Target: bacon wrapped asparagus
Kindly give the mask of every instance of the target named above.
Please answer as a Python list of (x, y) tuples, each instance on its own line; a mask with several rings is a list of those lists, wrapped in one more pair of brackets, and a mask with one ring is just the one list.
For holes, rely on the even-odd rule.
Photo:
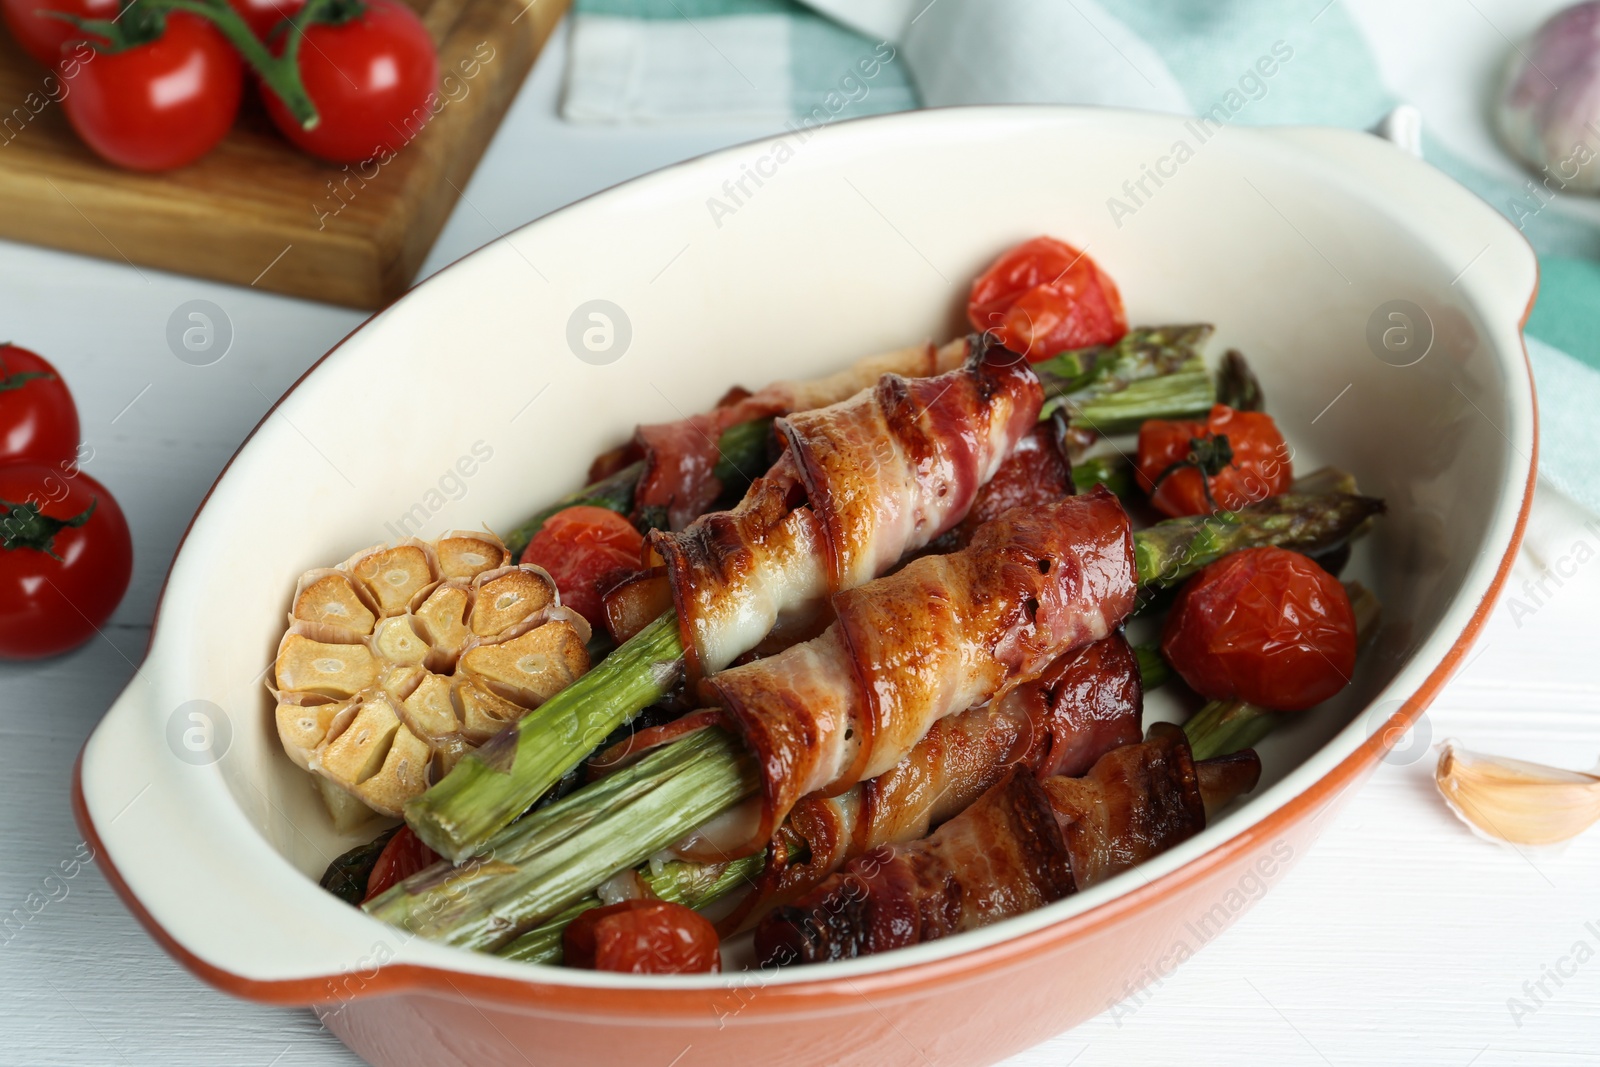
[(1016, 354), (980, 345), (962, 367), (938, 377), (914, 379), (885, 374), (876, 387), (840, 404), (778, 420), (788, 451), (770, 473), (757, 481), (735, 511), (703, 516), (678, 535), (654, 534), (651, 544), (664, 559), (678, 613), (650, 624), (574, 685), (455, 766), (438, 784), (406, 805), (406, 820), (430, 848), (456, 861), (477, 852), (610, 732), (669, 691), (687, 663), (693, 677), (714, 672), (759, 643), (779, 620), (810, 619), (831, 593), (869, 580), (962, 520), (975, 495), (1036, 420), (1044, 396), (1037, 378)]
[(1106, 637), (1132, 609), (1136, 587), (1129, 520), (1114, 496), (1102, 490), (1086, 497), (1070, 497), (1040, 509), (1016, 509), (983, 527), (965, 551), (920, 558), (893, 575), (833, 597), (836, 620), (822, 635), (774, 656), (722, 672), (707, 684), (730, 724), (758, 760), (762, 776), (762, 814), (754, 833), (734, 854), (745, 854), (763, 845), (801, 796), (814, 793), (836, 794), (891, 769), (943, 718), (994, 699), (1039, 676), (1056, 657)]
[(807, 795), (795, 805), (778, 839), (783, 849), (762, 871), (754, 888), (722, 924), (727, 930), (814, 887), (848, 860), (884, 845), (917, 840), (970, 805), (1014, 765), (1041, 777), (1082, 774), (1103, 754), (1140, 739), (1144, 687), (1140, 660), (1119, 632), (1056, 660), (1039, 679), (1013, 688), (1005, 697), (936, 722), (900, 764), (835, 796)]
[(855, 958), (946, 937), (1018, 915), (1099, 883), (1191, 837), (1205, 827), (1208, 814), (1256, 785), (1261, 765), (1252, 750), (1197, 765), (1180, 728), (1157, 723), (1144, 743), (1125, 746), (1105, 755), (1081, 778), (1054, 776), (1041, 783), (1023, 769), (1014, 768), (975, 803), (922, 842), (880, 848), (855, 860), (807, 895), (768, 914), (756, 927), (756, 952), (763, 966)]

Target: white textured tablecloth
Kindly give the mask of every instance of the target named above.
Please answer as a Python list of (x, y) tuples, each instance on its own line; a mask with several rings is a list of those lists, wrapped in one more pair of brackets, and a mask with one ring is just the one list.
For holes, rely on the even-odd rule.
[[(1326, 829), (1322, 841), (1239, 922), (1181, 969), (1115, 1010), (1016, 1058), (1015, 1065), (1420, 1064), (1598, 1063), (1600, 1050), (1600, 831), (1558, 853), (1516, 853), (1470, 837), (1437, 800), (1430, 782), (1431, 754), (1410, 765), (1384, 766)], [(115, 491), (133, 525), (137, 553), (134, 585), (103, 639), (62, 660), (0, 668), (0, 913), (18, 910), (79, 847), (68, 804), (68, 774), (82, 741), (141, 659), (158, 586), (182, 529), (227, 457), (279, 393), (362, 317), (352, 312), (0, 242), (0, 333), (48, 354), (71, 380), (95, 457), (89, 469)], [(234, 1001), (191, 978), (156, 947), (90, 866), (36, 913), (0, 933), (0, 1067), (55, 1065), (303, 1067), (357, 1062), (306, 1013)], [(1515, 584), (1545, 576), (1544, 593), (1516, 591), (1529, 611), (1501, 606), (1471, 662), (1425, 720), (1434, 740), (1451, 734), (1474, 746), (1580, 767), (1600, 755), (1600, 685), (1595, 676), (1600, 534), (1551, 494), (1537, 508), (1531, 537), (1543, 562), (1525, 559)], [(597, 189), (694, 153), (771, 132), (748, 124), (667, 131), (572, 129), (554, 119), (562, 49), (558, 40), (533, 75), (425, 268), (428, 272), (525, 221)], [(195, 297), (221, 304), (235, 325), (234, 349), (214, 367), (191, 367), (172, 357), (163, 334), (171, 309)]]

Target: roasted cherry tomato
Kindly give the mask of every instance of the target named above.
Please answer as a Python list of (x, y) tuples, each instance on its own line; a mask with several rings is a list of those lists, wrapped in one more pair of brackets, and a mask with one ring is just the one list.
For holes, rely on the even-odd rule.
[(0, 464), (31, 462), (45, 464), (72, 464), (77, 458), (80, 427), (74, 401), (62, 377), (49, 362), (29, 350), (12, 345), (0, 345)]
[(0, 466), (0, 656), (19, 659), (37, 658), (66, 651), (90, 639), (113, 612), (128, 586), (132, 564), (131, 536), (121, 509), (104, 487), (70, 463), (65, 465), (16, 464)]
[(269, 91), (262, 93), (270, 116), (283, 135), (307, 153), (335, 162), (352, 163), (375, 159), (383, 163), (417, 135), (434, 111), (439, 73), (433, 42), (420, 18), (399, 0), (347, 0), (329, 13), (333, 21), (307, 25), (296, 63), (306, 92), (318, 111), (319, 123), (306, 131), (277, 96)]
[(1198, 693), (1211, 700), (1240, 700), (1273, 710), (1305, 710), (1339, 692), (1351, 679), (1356, 657), (1355, 618), (1346, 591), (1339, 581), (1306, 556), (1276, 547), (1261, 547), (1237, 552), (1205, 567), (1181, 588), (1163, 631), (1161, 650), (1176, 671)]
[(68, 120), (85, 144), (107, 161), (131, 170), (161, 171), (189, 164), (213, 148), (230, 129), (238, 110), (243, 84), (242, 62), (235, 50), (207, 20), (185, 12), (144, 12), (137, 4), (127, 9), (119, 26), (132, 44), (121, 51), (102, 51), (70, 72), (62, 68), (69, 90), (61, 101)]
[(719, 937), (710, 921), (686, 906), (659, 900), (638, 899), (592, 909), (576, 917), (563, 934), (564, 963), (570, 967), (638, 974), (671, 974), (716, 973), (720, 970)]
[(374, 898), (392, 886), (437, 862), (440, 858), (407, 826), (401, 826), (380, 853), (368, 877), (366, 892), (363, 903)]
[(1238, 411), (1216, 404), (1205, 422), (1149, 420), (1140, 429), (1137, 460), (1139, 482), (1157, 509), (1172, 517), (1201, 514), (1217, 510), (1236, 510), (1286, 491), (1293, 480), (1291, 454), (1273, 419), (1264, 413)]
[(55, 11), (82, 19), (112, 19), (118, 16), (120, 0), (0, 0), (0, 12), (10, 33), (30, 56), (46, 67), (54, 67), (65, 43), (83, 37), (81, 32), (67, 20), (37, 13), (41, 11)]
[(595, 627), (605, 626), (603, 595), (611, 585), (640, 568), (643, 538), (625, 517), (603, 508), (582, 505), (567, 508), (548, 518), (524, 550), (520, 562), (535, 564), (545, 569), (555, 581), (563, 603), (579, 612)]
[(1050, 237), (1040, 237), (1024, 242), (1004, 254), (977, 279), (970, 292), (967, 313), (973, 329), (991, 331), (1008, 348), (1036, 363), (1066, 350), (1114, 342), (1128, 331), (1119, 289), (1090, 257), (1065, 243)]

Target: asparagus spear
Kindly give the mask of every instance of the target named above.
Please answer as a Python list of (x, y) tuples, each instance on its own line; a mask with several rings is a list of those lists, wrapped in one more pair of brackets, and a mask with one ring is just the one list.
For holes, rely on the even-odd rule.
[(1197, 359), (1194, 366), (1163, 377), (1139, 381), (1118, 392), (1065, 402), (1071, 426), (1076, 429), (1093, 431), (1103, 436), (1134, 432), (1148, 419), (1187, 419), (1204, 417), (1216, 402), (1216, 393), (1212, 377)]
[(513, 824), (491, 840), (485, 853), (457, 867), (439, 863), (397, 885), (363, 906), (373, 916), (450, 945), (492, 950), (563, 911), (611, 875), (640, 863), (760, 788), (755, 764), (738, 741), (721, 729), (700, 730)]
[[(709, 905), (750, 882), (764, 867), (767, 856), (765, 852), (726, 863), (708, 865), (681, 861), (671, 861), (656, 869), (646, 866), (639, 870), (639, 876), (657, 898), (696, 909)], [(562, 936), (567, 926), (580, 915), (602, 903), (598, 896), (588, 896), (497, 950), (498, 955), (523, 962), (550, 964), (560, 963), (563, 955)]]
[(1083, 400), (1115, 393), (1142, 379), (1161, 378), (1182, 370), (1202, 369), (1199, 352), (1214, 330), (1209, 323), (1132, 329), (1115, 344), (1068, 351), (1033, 365), (1046, 389), (1047, 401), (1041, 417), (1046, 417), (1068, 400)]

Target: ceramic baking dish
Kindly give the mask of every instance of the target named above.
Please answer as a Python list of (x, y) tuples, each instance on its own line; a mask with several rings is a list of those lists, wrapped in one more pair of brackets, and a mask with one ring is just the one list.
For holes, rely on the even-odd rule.
[[(1143, 113), (1032, 107), (939, 110), (852, 122), (718, 152), (630, 182), (543, 218), (447, 268), (353, 333), (290, 391), (241, 448), (197, 515), (172, 566), (145, 666), (85, 745), (75, 786), (79, 820), (122, 898), (169, 951), (208, 981), (241, 997), (318, 1007), (328, 1026), (369, 1062), (381, 1065), (990, 1063), (1108, 1008), (1154, 969), (1162, 974), (1236, 919), (1256, 894), (1239, 891), (1300, 857), (1327, 811), (1364, 778), (1460, 663), (1506, 578), (1526, 517), (1534, 477), (1535, 405), (1519, 330), (1536, 288), (1536, 260), (1519, 234), (1488, 206), (1394, 145), (1367, 134), (1325, 129), (1238, 129)], [(520, 965), (415, 940), (338, 901), (315, 884), (325, 862), (354, 842), (335, 836), (306, 778), (278, 749), (263, 683), (297, 574), (407, 529), (503, 528), (580, 482), (590, 456), (621, 441), (633, 426), (706, 408), (731, 385), (826, 372), (867, 353), (958, 333), (966, 285), (1004, 247), (1043, 232), (1082, 246), (1120, 283), (1132, 323), (1207, 321), (1252, 359), (1301, 470), (1337, 461), (1390, 506), (1352, 565), (1384, 602), (1384, 628), (1349, 691), (1267, 739), (1263, 786), (1195, 839), (1091, 891), (979, 932), (869, 959), (785, 971), (651, 979)], [(184, 738), (198, 708), (216, 722), (200, 759)], [(1176, 713), (1157, 693), (1152, 715)]]

